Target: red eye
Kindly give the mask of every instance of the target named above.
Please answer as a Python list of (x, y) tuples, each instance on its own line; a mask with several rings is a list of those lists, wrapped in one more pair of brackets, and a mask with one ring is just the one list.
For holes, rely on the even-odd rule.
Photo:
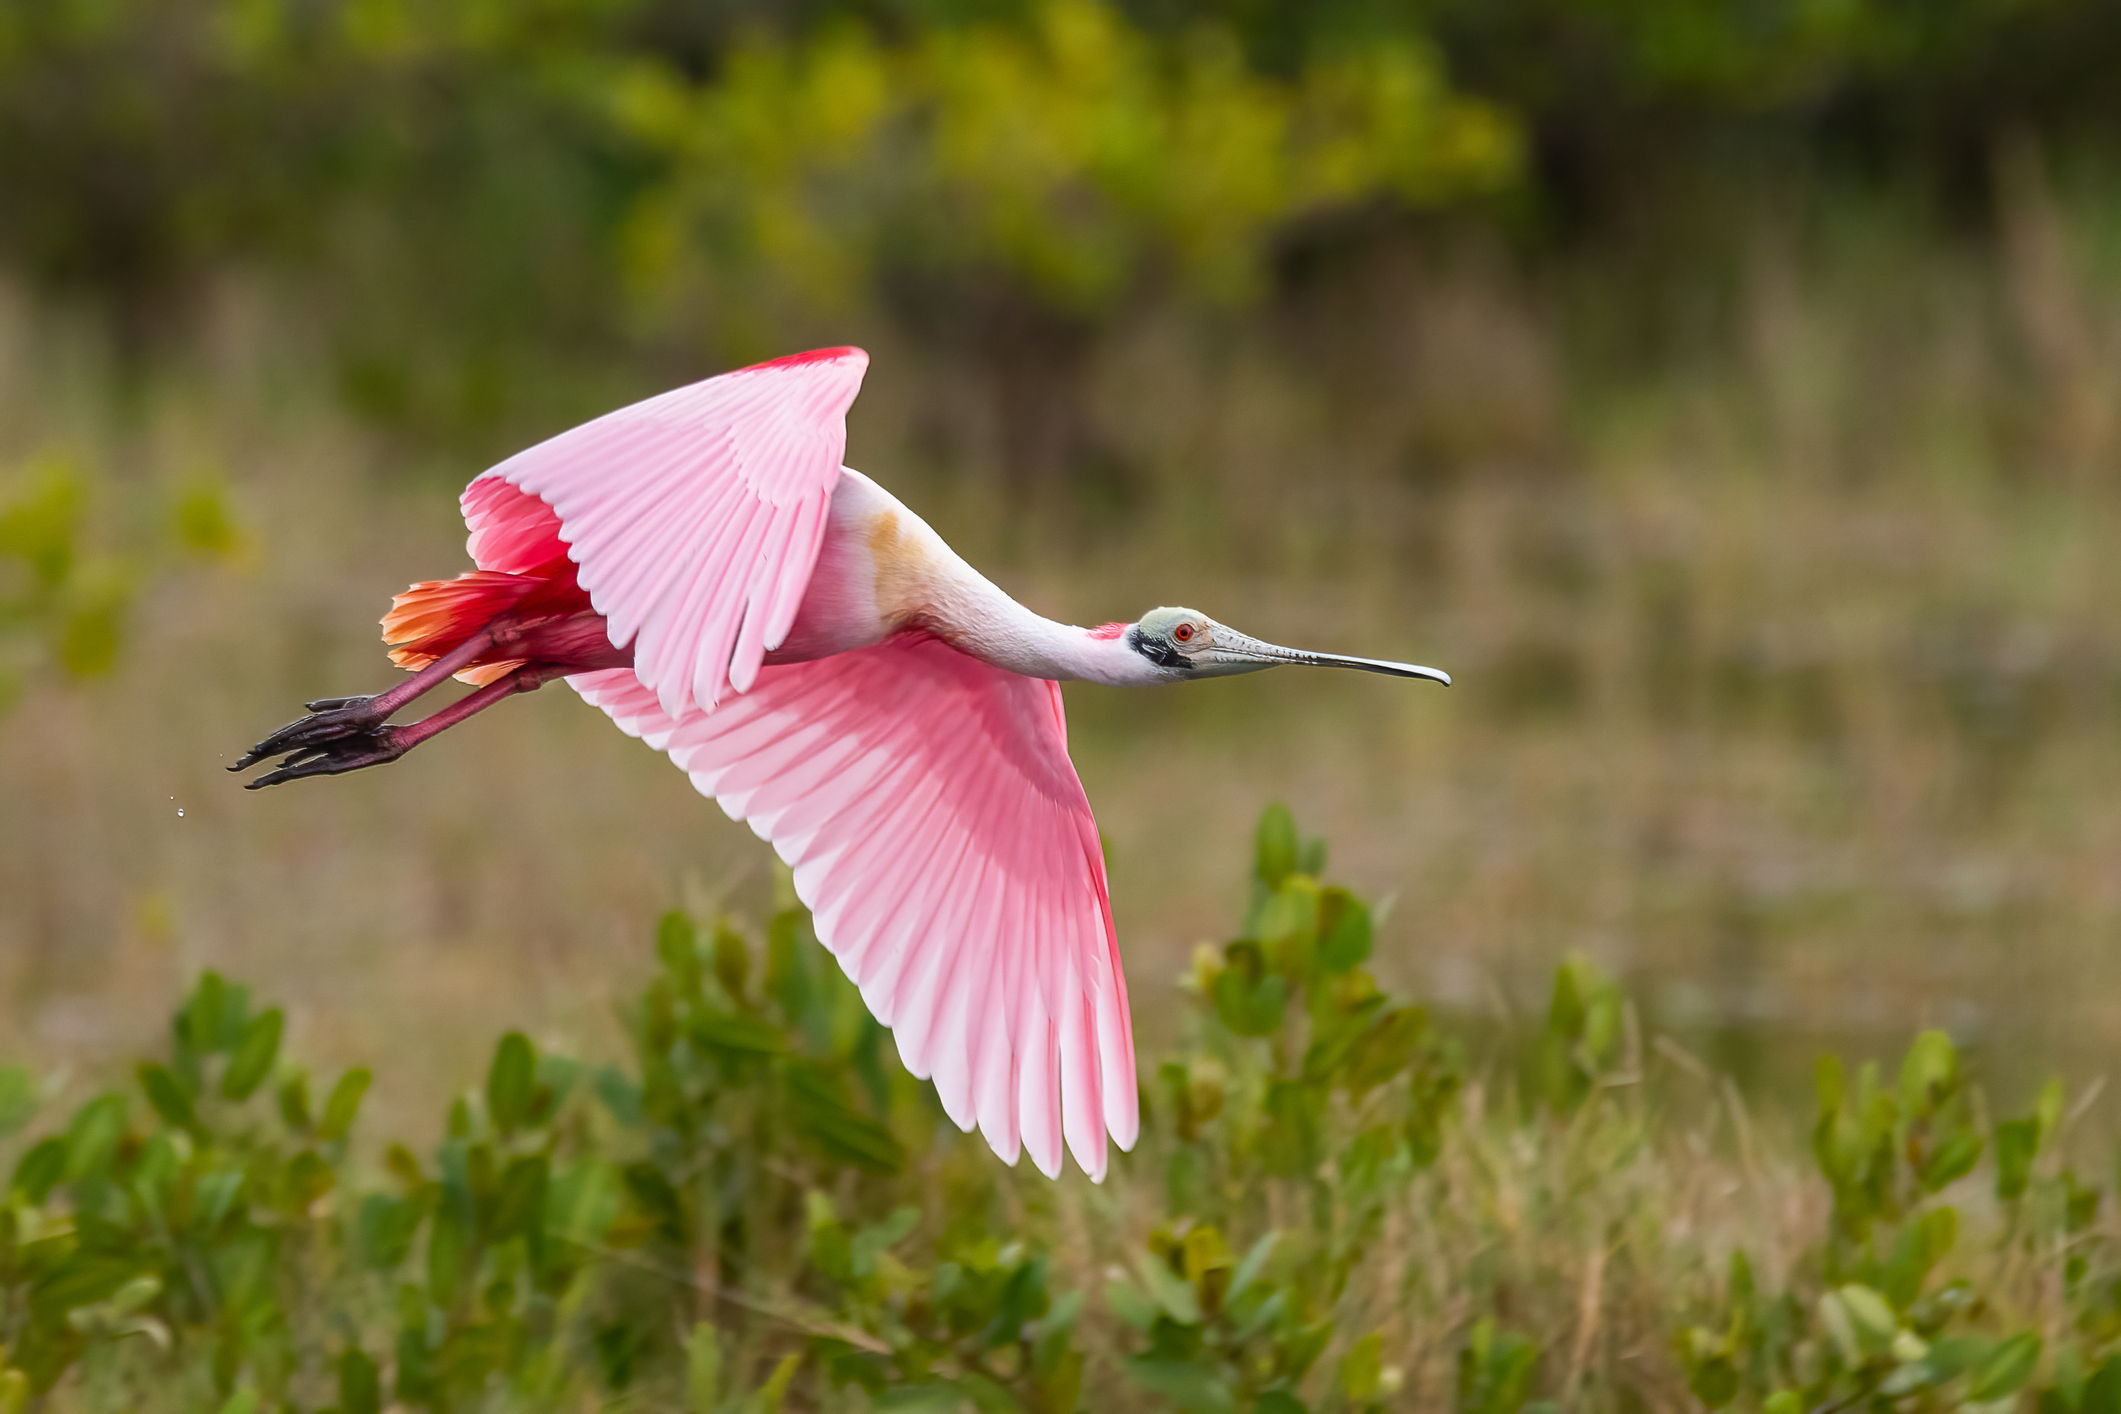
[(1176, 642), (1185, 643), (1192, 640), (1196, 631), (1193, 625), (1186, 623), (1182, 623), (1173, 630), (1172, 636)]

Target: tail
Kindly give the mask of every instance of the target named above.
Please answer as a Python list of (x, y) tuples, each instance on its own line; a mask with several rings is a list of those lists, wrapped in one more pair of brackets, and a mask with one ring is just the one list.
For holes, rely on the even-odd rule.
[[(476, 570), (450, 580), (420, 582), (393, 598), (393, 607), (381, 620), (384, 642), (390, 646), (391, 662), (409, 671), (421, 669), (451, 651), (500, 616), (519, 610), (530, 596), (551, 585), (551, 576)], [(493, 681), (522, 664), (522, 659), (479, 661), (454, 676), (477, 686)]]
[[(451, 580), (421, 582), (393, 598), (393, 608), (380, 620), (393, 663), (412, 672), (427, 666), (497, 619), (512, 613), (525, 618), (593, 611), (560, 535), (560, 521), (550, 505), (496, 477), (484, 476), (473, 481), (461, 498), (472, 533), (469, 547), (479, 568)], [(455, 676), (477, 686), (497, 679), (527, 660), (477, 661)]]

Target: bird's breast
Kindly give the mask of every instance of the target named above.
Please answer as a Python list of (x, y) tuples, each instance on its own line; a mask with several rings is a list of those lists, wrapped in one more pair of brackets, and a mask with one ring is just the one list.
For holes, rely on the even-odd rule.
[(801, 662), (876, 645), (916, 621), (918, 614), (918, 534), (909, 534), (906, 522), (912, 515), (865, 477), (846, 472), (834, 495), (820, 550), (795, 621), (782, 645), (767, 655), (767, 663)]

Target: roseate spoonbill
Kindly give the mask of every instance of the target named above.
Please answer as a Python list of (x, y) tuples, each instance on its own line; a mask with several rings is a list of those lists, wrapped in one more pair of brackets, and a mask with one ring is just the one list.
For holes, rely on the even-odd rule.
[[(1049, 1177), (1059, 1172), (1063, 1140), (1092, 1179), (1106, 1172), (1106, 1134), (1130, 1149), (1139, 1129), (1130, 1017), (1098, 832), (1067, 750), (1060, 680), (1146, 686), (1303, 663), (1449, 682), (1434, 668), (1278, 648), (1181, 607), (1087, 630), (1050, 621), (1021, 606), (955, 554), (926, 523), (868, 477), (843, 466), (845, 419), (868, 363), (862, 350), (836, 347), (743, 368), (624, 408), (523, 451), (474, 479), (461, 498), (475, 571), (410, 587), (382, 621), (392, 661), (414, 675), (376, 696), (325, 699), (243, 755), (234, 771), (286, 754), (250, 788), (381, 765), (502, 699), (561, 677), (626, 731), (669, 755), (701, 791), (776, 847), (817, 928), (916, 1076), (932, 1077), (946, 1112), (1012, 1163), (1022, 1148)], [(391, 715), (454, 674), (478, 689), (418, 722), (390, 726)]]

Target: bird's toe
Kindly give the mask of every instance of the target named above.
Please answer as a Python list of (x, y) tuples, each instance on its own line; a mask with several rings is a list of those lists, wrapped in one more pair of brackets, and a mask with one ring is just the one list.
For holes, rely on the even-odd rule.
[(375, 733), (383, 725), (373, 697), (321, 698), (309, 704), (311, 714), (279, 729), (249, 749), (228, 770), (240, 772), (261, 761), (279, 755), (323, 746), (331, 742)]
[(340, 774), (394, 761), (408, 749), (390, 727), (384, 727), (359, 735), (345, 736), (294, 751), (274, 769), (246, 784), (246, 789), (255, 790), (313, 776)]

